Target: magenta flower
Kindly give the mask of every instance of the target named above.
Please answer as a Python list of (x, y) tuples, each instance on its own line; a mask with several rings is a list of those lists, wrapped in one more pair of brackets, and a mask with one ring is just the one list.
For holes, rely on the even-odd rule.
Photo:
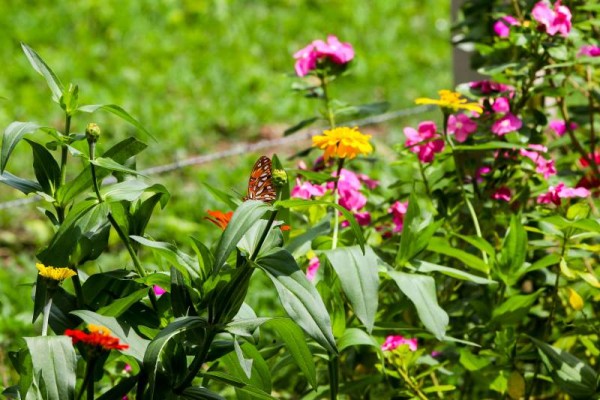
[(501, 200), (506, 202), (510, 202), (512, 194), (509, 188), (504, 186), (499, 188), (491, 195), (491, 199), (497, 200)]
[(507, 114), (498, 120), (494, 122), (492, 126), (491, 131), (498, 136), (502, 136), (508, 133), (519, 130), (522, 126), (522, 121), (516, 116), (511, 113), (507, 113)]
[(339, 204), (343, 207), (350, 211), (357, 211), (364, 207), (367, 202), (367, 198), (360, 191), (351, 189), (352, 190), (342, 190), (338, 188), (339, 194)]
[(550, 4), (546, 1), (540, 1), (536, 3), (532, 10), (532, 18), (545, 28), (547, 34), (553, 36), (558, 33), (565, 38), (571, 32), (571, 13), (568, 7), (561, 4), (560, 0), (558, 0), (554, 5), (554, 9), (550, 9)]
[(357, 174), (358, 179), (364, 183), (367, 187), (368, 189), (372, 190), (376, 188), (379, 184), (379, 181), (371, 179), (370, 177), (364, 174)]
[(578, 56), (599, 57), (600, 55), (600, 47), (593, 45), (583, 45), (580, 49), (577, 55)]
[[(549, 124), (549, 128), (557, 135), (562, 137), (567, 131), (567, 126), (565, 121), (563, 120), (552, 120)], [(569, 125), (570, 129), (570, 130), (574, 130), (578, 128), (577, 124), (571, 121)]]
[(461, 143), (466, 141), (469, 135), (473, 133), (477, 130), (477, 123), (464, 114), (458, 114), (454, 115), (449, 116), (447, 125), (448, 133), (455, 135), (456, 140)]
[(504, 38), (509, 36), (510, 32), (510, 26), (519, 25), (519, 21), (512, 16), (508, 15), (503, 17), (496, 21), (493, 27), (494, 31), (497, 36)]
[(506, 113), (510, 112), (510, 106), (509, 99), (504, 97), (500, 97), (496, 99), (495, 99), (493, 103), (492, 108), (496, 113)]
[(404, 128), (404, 133), (407, 138), (405, 146), (410, 148), (412, 152), (417, 154), (420, 161), (426, 163), (432, 162), (435, 154), (444, 150), (444, 142), (437, 133), (437, 128), (434, 122), (430, 121), (425, 121), (420, 123), (417, 130), (411, 127)]
[(489, 166), (481, 166), (475, 173), (475, 180), (477, 183), (481, 183), (484, 181), (483, 176), (488, 174), (493, 171), (492, 170)]
[(380, 348), (384, 351), (391, 351), (397, 349), (401, 345), (408, 345), (408, 348), (412, 351), (416, 351), (418, 347), (417, 338), (408, 339), (403, 337), (399, 335), (391, 335), (386, 337), (385, 341)]
[(132, 369), (131, 365), (127, 363), (127, 365), (126, 363), (123, 369), (124, 372), (129, 373), (133, 370)]
[(564, 183), (560, 182), (557, 186), (550, 186), (548, 192), (537, 197), (537, 202), (540, 204), (546, 204), (553, 203), (559, 207), (561, 203), (561, 199), (566, 198), (572, 198), (577, 197), (584, 198), (590, 196), (590, 191), (587, 189), (582, 187), (572, 188), (566, 188)]
[(306, 273), (306, 274), (308, 280), (313, 281), (320, 267), (320, 262), (319, 258), (315, 256), (315, 257), (310, 258), (308, 267)]
[(514, 88), (508, 85), (503, 84), (499, 83), (489, 80), (483, 80), (479, 81), (474, 81), (469, 83), (469, 88), (477, 90), (482, 94), (488, 94), (505, 92), (514, 90)]
[(320, 185), (314, 185), (308, 181), (302, 182), (298, 177), (296, 180), (296, 184), (291, 192), (291, 197), (294, 198), (309, 199), (313, 196), (322, 196), (326, 193), (326, 188)]
[(393, 232), (397, 233), (402, 231), (404, 218), (408, 208), (408, 202), (404, 202), (396, 201), (388, 208), (388, 213), (392, 213), (392, 221), (394, 225)]
[(533, 161), (536, 165), (536, 172), (537, 172), (543, 175), (546, 180), (551, 176), (557, 173), (554, 160), (548, 160), (543, 157), (541, 153), (546, 153), (548, 149), (544, 146), (538, 145), (530, 145), (529, 147), (538, 151), (532, 151), (524, 149), (520, 149), (519, 153), (523, 156), (528, 158)]
[(354, 57), (354, 51), (352, 46), (348, 43), (341, 43), (336, 36), (329, 35), (326, 42), (319, 40), (315, 40), (311, 43), (294, 54), (296, 60), (295, 67), (296, 74), (301, 77), (305, 76), (311, 71), (315, 69), (319, 60), (328, 60), (336, 64), (342, 65), (351, 61)]
[(153, 289), (154, 293), (156, 296), (160, 296), (167, 292), (166, 291), (166, 290), (157, 285), (153, 285)]
[[(340, 176), (338, 182), (338, 190), (343, 191), (359, 190), (361, 187), (361, 183), (360, 179), (358, 175), (351, 171), (343, 168), (340, 172)], [(334, 189), (334, 182), (327, 182), (327, 189)], [(337, 172), (333, 172), (332, 176), (337, 176)]]

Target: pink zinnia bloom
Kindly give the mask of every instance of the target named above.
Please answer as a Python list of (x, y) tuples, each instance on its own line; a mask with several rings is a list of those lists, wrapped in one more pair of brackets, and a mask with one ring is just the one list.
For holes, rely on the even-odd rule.
[(407, 138), (405, 146), (410, 148), (411, 151), (417, 154), (420, 161), (426, 163), (432, 162), (435, 154), (444, 150), (444, 142), (437, 133), (437, 129), (435, 123), (431, 121), (425, 121), (420, 123), (417, 130), (411, 127), (404, 128), (404, 133)]
[(360, 191), (351, 189), (349, 190), (340, 190), (338, 187), (339, 195), (340, 195), (339, 202), (340, 205), (350, 211), (357, 211), (364, 207), (367, 202), (367, 198)]
[(326, 42), (317, 39), (307, 46), (296, 52), (293, 57), (296, 59), (295, 68), (297, 76), (303, 77), (316, 68), (318, 60), (327, 59), (336, 64), (346, 64), (354, 58), (354, 51), (352, 47), (349, 43), (341, 43), (336, 36), (329, 35)]
[[(350, 190), (359, 190), (361, 187), (361, 182), (358, 175), (351, 171), (343, 168), (340, 172), (340, 176), (338, 182), (338, 190), (342, 191), (343, 190), (347, 191)], [(335, 184), (332, 182), (327, 182), (327, 189), (333, 189)], [(337, 172), (333, 172), (332, 176), (337, 176)]]
[(492, 199), (497, 200), (501, 200), (506, 202), (510, 202), (512, 194), (511, 193), (510, 189), (507, 187), (503, 186), (503, 187), (498, 188), (491, 196)]
[(313, 281), (320, 267), (320, 261), (318, 257), (313, 257), (309, 260), (309, 264), (307, 269), (306, 274), (308, 280)]
[(505, 114), (505, 116), (494, 122), (492, 126), (491, 131), (498, 136), (502, 136), (508, 133), (519, 130), (522, 126), (522, 121), (516, 116), (511, 113)]
[(454, 134), (457, 141), (461, 143), (466, 141), (469, 135), (473, 133), (477, 130), (477, 123), (464, 114), (459, 114), (455, 115), (450, 115), (448, 119), (447, 129), (449, 134)]
[(480, 81), (474, 81), (469, 83), (470, 88), (478, 90), (483, 94), (501, 93), (502, 92), (515, 90), (511, 86), (499, 83), (489, 80), (482, 80)]
[(524, 149), (520, 149), (519, 153), (523, 156), (528, 158), (533, 161), (536, 165), (536, 172), (537, 172), (543, 175), (546, 180), (551, 176), (557, 173), (554, 160), (548, 160), (543, 157), (541, 153), (546, 153), (548, 149), (544, 146), (540, 145), (530, 145), (529, 147), (538, 151), (532, 151)]
[(386, 337), (385, 341), (380, 348), (384, 351), (391, 351), (397, 349), (401, 345), (407, 345), (411, 351), (416, 351), (418, 347), (417, 338), (408, 339), (403, 337), (399, 335), (391, 335)]
[(510, 106), (509, 99), (504, 97), (500, 97), (496, 99), (495, 99), (493, 103), (492, 108), (496, 113), (505, 113), (510, 112)]
[[(563, 120), (551, 120), (548, 126), (551, 130), (555, 132), (555, 134), (562, 137), (567, 131), (567, 126), (565, 121)], [(569, 126), (571, 130), (573, 130), (577, 129), (578, 125), (574, 122), (570, 122)]]
[(566, 188), (564, 183), (560, 182), (557, 186), (550, 186), (548, 192), (537, 197), (537, 202), (540, 204), (546, 204), (553, 203), (558, 206), (561, 204), (561, 198), (570, 198), (577, 197), (584, 198), (590, 196), (590, 191), (584, 187), (570, 188)]
[(294, 198), (309, 199), (313, 196), (322, 196), (325, 194), (326, 188), (320, 185), (314, 185), (308, 181), (302, 182), (298, 177), (296, 180), (296, 186), (292, 189), (291, 193), (291, 197)]
[(364, 174), (357, 174), (357, 177), (366, 185), (368, 189), (372, 190), (376, 188), (379, 184), (379, 181), (371, 179), (370, 177)]
[(545, 28), (547, 34), (553, 36), (559, 33), (564, 37), (568, 36), (571, 29), (571, 13), (568, 7), (561, 5), (560, 0), (554, 4), (554, 10), (551, 9), (549, 3), (542, 1), (536, 3), (532, 10), (532, 16), (537, 22)]
[(167, 292), (166, 291), (166, 290), (157, 285), (153, 285), (153, 289), (154, 293), (156, 296), (160, 296)]
[(581, 56), (596, 57), (600, 56), (600, 47), (593, 45), (583, 45), (580, 49), (577, 55), (577, 56)]
[(356, 219), (359, 225), (364, 226), (368, 226), (371, 222), (371, 215), (369, 212), (365, 211), (366, 212), (358, 212), (353, 215)]
[(392, 214), (392, 220), (394, 225), (393, 232), (397, 233), (398, 232), (402, 231), (403, 227), (403, 223), (404, 217), (407, 211), (408, 206), (408, 202), (403, 202), (397, 201), (389, 207), (388, 212)]
[(509, 36), (510, 32), (510, 26), (519, 25), (519, 21), (512, 16), (507, 15), (496, 21), (493, 27), (494, 31), (496, 35), (503, 38)]

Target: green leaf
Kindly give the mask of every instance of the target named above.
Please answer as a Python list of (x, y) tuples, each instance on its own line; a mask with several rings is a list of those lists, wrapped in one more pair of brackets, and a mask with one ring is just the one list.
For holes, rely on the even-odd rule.
[(495, 258), (496, 252), (493, 246), (483, 238), (476, 236), (469, 236), (461, 235), (453, 232), (453, 235), (460, 238), (473, 246), (479, 250), (484, 252), (491, 256)]
[(296, 364), (300, 369), (313, 389), (317, 389), (317, 383), (316, 368), (312, 354), (307, 344), (302, 331), (293, 321), (285, 318), (276, 318), (268, 321), (265, 326), (276, 331), (279, 337), (284, 343), (287, 350), (294, 360)]
[(388, 275), (394, 280), (400, 289), (411, 301), (415, 305), (419, 317), (421, 321), (428, 330), (435, 335), (438, 340), (443, 340), (449, 320), (449, 316), (438, 304), (434, 279), (432, 277), (416, 274), (412, 274), (396, 271), (387, 271)]
[(234, 335), (246, 337), (252, 337), (253, 332), (257, 329), (272, 318), (237, 318), (227, 324), (224, 329), (228, 332)]
[(118, 317), (122, 315), (126, 311), (134, 304), (142, 299), (148, 295), (148, 289), (141, 289), (127, 296), (114, 301), (110, 304), (101, 308), (97, 311), (99, 315), (100, 314), (105, 316)]
[(225, 398), (216, 393), (213, 392), (203, 387), (189, 387), (184, 389), (180, 397), (180, 398), (192, 400), (225, 400)]
[(153, 241), (139, 236), (131, 235), (130, 238), (139, 243), (154, 250), (155, 252), (159, 254), (173, 265), (189, 279), (198, 277), (198, 272), (196, 269), (197, 262), (194, 258), (180, 250), (174, 245), (169, 243)]
[(597, 395), (598, 375), (593, 368), (583, 361), (569, 353), (531, 337), (530, 338), (538, 348), (539, 353), (545, 366), (550, 372), (556, 384), (563, 390), (575, 399), (590, 399)]
[(457, 151), (483, 151), (501, 149), (508, 149), (515, 150), (527, 148), (527, 146), (518, 144), (505, 142), (495, 141), (491, 141), (486, 143), (481, 144), (469, 145), (457, 145), (453, 148)]
[(509, 324), (521, 322), (523, 317), (528, 313), (530, 308), (537, 300), (537, 299), (544, 289), (540, 289), (535, 292), (527, 295), (514, 295), (495, 308), (493, 312), (493, 318), (494, 320), (503, 324)]
[(140, 198), (145, 193), (169, 193), (163, 185), (159, 184), (150, 185), (149, 183), (139, 179), (131, 179), (102, 188), (100, 192), (104, 200), (108, 202), (116, 202), (125, 201), (132, 202)]
[(237, 358), (238, 363), (246, 377), (250, 380), (252, 373), (252, 369), (253, 359), (246, 359), (238, 342), (236, 337), (234, 335), (233, 341), (235, 354)]
[(134, 376), (128, 376), (123, 378), (114, 386), (110, 389), (103, 393), (97, 400), (107, 400), (122, 399), (126, 395), (134, 388), (138, 381), (139, 377), (138, 374)]
[(131, 235), (143, 236), (146, 228), (155, 208), (156, 204), (160, 202), (161, 208), (164, 208), (170, 197), (170, 195), (163, 186), (164, 191), (160, 191), (146, 199), (140, 202), (133, 204), (129, 221), (130, 225), (128, 230)]
[(72, 314), (80, 318), (88, 324), (93, 324), (103, 326), (109, 329), (114, 337), (119, 338), (120, 342), (129, 345), (129, 349), (121, 350), (122, 353), (133, 357), (141, 363), (144, 358), (144, 354), (150, 342), (147, 340), (140, 337), (132, 327), (123, 322), (118, 321), (115, 317), (104, 316), (88, 310), (78, 310), (70, 312)]
[(0, 173), (3, 174), (5, 170), (8, 160), (16, 144), (26, 135), (35, 131), (41, 127), (40, 125), (30, 122), (19, 122), (17, 121), (12, 123), (5, 129), (0, 154)]
[(359, 117), (364, 117), (372, 115), (381, 114), (387, 111), (390, 107), (390, 103), (386, 101), (381, 102), (377, 102), (355, 106), (351, 106), (340, 109), (336, 111), (336, 115), (350, 116)]
[(45, 80), (52, 93), (52, 99), (58, 104), (63, 94), (64, 87), (56, 75), (37, 53), (27, 45), (21, 42), (21, 47), (34, 70), (44, 77)]
[(20, 191), (25, 194), (33, 193), (38, 192), (42, 192), (43, 189), (37, 182), (18, 177), (10, 173), (5, 171), (0, 176), (0, 182), (1, 182)]
[(475, 270), (483, 273), (487, 275), (489, 274), (489, 267), (483, 260), (476, 256), (454, 247), (449, 244), (446, 238), (436, 237), (432, 237), (427, 244), (427, 249), (434, 252), (458, 259), (467, 266)]
[(268, 204), (261, 201), (251, 200), (242, 203), (233, 215), (230, 221), (219, 240), (215, 254), (214, 270), (218, 271), (225, 263), (230, 254), (236, 247), (246, 232), (251, 229), (258, 220), (268, 211), (273, 211), (273, 208)]
[(81, 106), (76, 110), (82, 112), (89, 113), (93, 113), (98, 110), (107, 111), (117, 116), (123, 120), (129, 123), (143, 133), (152, 139), (156, 141), (152, 134), (138, 121), (134, 118), (122, 108), (120, 106), (112, 104), (105, 104), (103, 105), (89, 105)]
[(300, 130), (310, 125), (319, 119), (318, 117), (310, 117), (312, 118), (305, 119), (294, 125), (288, 128), (283, 132), (283, 136), (287, 136)]
[(325, 235), (330, 231), (330, 218), (326, 217), (315, 225), (311, 227), (301, 234), (296, 236), (285, 243), (285, 249), (296, 256), (304, 255), (310, 248), (311, 241), (317, 237)]
[(165, 372), (164, 352), (167, 350), (169, 342), (177, 336), (187, 331), (199, 329), (203, 331), (206, 329), (207, 323), (205, 319), (198, 317), (186, 317), (177, 319), (172, 322), (165, 328), (147, 345), (147, 349), (143, 355), (143, 364), (148, 376), (148, 387), (146, 391), (146, 398), (150, 400), (154, 399), (161, 400), (163, 399), (155, 396), (161, 396), (161, 392), (157, 386), (160, 382), (157, 381), (157, 377)]
[(378, 304), (379, 274), (378, 276), (378, 258), (370, 247), (366, 246), (366, 250), (363, 254), (358, 246), (354, 246), (329, 250), (324, 252), (329, 260), (337, 275), (340, 280), (342, 288), (351, 304), (355, 314), (364, 325), (369, 333), (373, 330)]
[(289, 317), (294, 321), (312, 338), (329, 351), (337, 353), (335, 341), (331, 328), (331, 322), (326, 308), (316, 289), (308, 280), (305, 275), (298, 267), (292, 255), (284, 249), (274, 249), (271, 253), (264, 255), (257, 260), (256, 264), (264, 271), (274, 284), (281, 302)]
[(356, 239), (364, 254), (365, 248), (365, 240), (361, 229), (353, 215), (345, 208), (337, 204), (321, 200), (288, 199), (288, 200), (276, 201), (275, 206), (288, 208), (301, 207), (307, 207), (315, 205), (325, 205), (333, 207), (338, 211), (341, 212), (345, 219), (348, 221)]
[(434, 223), (433, 215), (428, 209), (422, 208), (419, 204), (419, 198), (413, 190), (409, 199), (407, 212), (404, 219), (404, 223), (400, 243), (400, 248), (396, 258), (396, 263), (401, 266), (416, 256), (426, 248), (429, 243), (432, 236), (441, 224), (441, 221)]
[(110, 158), (98, 157), (93, 160), (90, 160), (90, 163), (102, 168), (106, 169), (110, 171), (115, 171), (133, 175), (138, 175), (145, 176), (140, 173), (134, 169), (128, 168)]
[(45, 391), (44, 400), (56, 400), (73, 399), (74, 397), (76, 378), (76, 368), (77, 360), (75, 351), (72, 344), (72, 339), (66, 336), (44, 336), (40, 337), (24, 337), (32, 359), (34, 380), (41, 386), (39, 379), (43, 379)]
[(195, 315), (196, 311), (192, 302), (185, 279), (182, 273), (174, 267), (171, 267), (170, 272), (171, 277), (170, 290), (171, 297), (170, 298), (174, 317), (182, 317), (190, 315)]
[(383, 359), (383, 353), (380, 346), (377, 342), (372, 336), (365, 332), (357, 328), (349, 328), (345, 330), (343, 335), (339, 338), (338, 342), (340, 351), (344, 350), (351, 347), (364, 345), (374, 347), (377, 351), (381, 359)]
[(439, 272), (446, 275), (454, 278), (463, 280), (468, 281), (479, 284), (493, 284), (498, 282), (468, 273), (464, 271), (449, 267), (423, 261), (419, 260), (414, 260), (410, 263), (418, 270), (416, 271), (421, 273), (428, 272)]
[(44, 192), (50, 196), (54, 196), (54, 191), (59, 185), (61, 172), (57, 162), (49, 151), (43, 146), (35, 142), (25, 139), (28, 142), (32, 149), (34, 162), (33, 163), (34, 170), (37, 180), (42, 187)]
[(501, 251), (498, 257), (499, 275), (507, 285), (511, 286), (519, 280), (520, 276), (517, 272), (521, 269), (526, 258), (527, 244), (527, 234), (520, 220), (520, 216), (512, 215), (510, 225), (504, 238)]
[(228, 371), (231, 371), (233, 375), (252, 386), (257, 388), (266, 393), (272, 392), (271, 377), (269, 367), (260, 352), (250, 343), (244, 343), (241, 347), (234, 338), (234, 353), (231, 353), (222, 359), (226, 366)]
[(477, 356), (473, 354), (471, 349), (461, 348), (459, 361), (461, 365), (469, 371), (478, 371), (483, 369), (487, 366), (492, 362), (492, 358), (486, 358), (482, 356)]
[(267, 400), (276, 400), (276, 398), (265, 392), (253, 386), (246, 383), (242, 380), (234, 376), (222, 372), (214, 371), (203, 373), (203, 377), (211, 379), (225, 384), (231, 386), (245, 394), (249, 394), (252, 398), (256, 399)]

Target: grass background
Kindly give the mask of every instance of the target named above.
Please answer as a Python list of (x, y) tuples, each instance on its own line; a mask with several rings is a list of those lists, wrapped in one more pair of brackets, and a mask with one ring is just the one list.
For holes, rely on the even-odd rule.
[[(80, 104), (119, 104), (146, 126), (158, 140), (138, 158), (138, 166), (143, 168), (221, 150), (236, 144), (278, 135), (282, 130), (318, 112), (317, 104), (294, 93), (290, 86), (299, 80), (293, 74), (293, 53), (314, 39), (333, 34), (353, 45), (357, 54), (349, 75), (335, 83), (333, 96), (353, 105), (388, 100), (392, 110), (412, 107), (415, 96), (430, 96), (451, 85), (450, 4), (441, 0), (373, 1), (347, 0), (264, 0), (258, 1), (228, 0), (159, 0), (150, 2), (111, 0), (60, 1), (56, 2), (6, 0), (0, 3), (0, 56), (2, 63), (0, 78), (0, 127), (5, 127), (12, 121), (33, 121), (63, 129), (61, 109), (51, 101), (44, 80), (31, 69), (18, 43), (27, 43), (43, 57), (66, 86), (70, 82), (80, 85)], [(0, 211), (0, 366), (7, 362), (1, 346), (11, 346), (17, 337), (35, 332), (30, 323), (32, 304), (28, 283), (35, 281), (34, 255), (52, 234), (49, 226), (36, 208), (38, 204)], [(173, 196), (168, 206), (151, 221), (148, 232), (157, 239), (185, 242), (190, 233), (209, 242), (218, 234), (203, 219), (206, 209), (221, 208), (199, 183), (205, 181), (222, 189), (243, 192), (251, 166), (258, 153), (182, 170), (153, 178), (167, 186)], [(103, 128), (102, 146), (109, 146), (135, 132), (111, 114), (78, 115), (73, 122), (74, 132), (82, 132), (88, 122), (98, 122)], [(394, 154), (386, 147), (401, 139), (401, 127), (417, 122), (416, 118), (393, 121), (376, 128), (379, 155)], [(32, 177), (28, 145), (19, 145), (7, 169), (18, 176)], [(101, 260), (103, 270), (122, 266), (128, 259), (117, 252)], [(24, 197), (18, 192), (5, 186), (0, 187), (0, 202)], [(285, 155), (294, 153), (299, 146), (273, 149)], [(0, 367), (0, 384), (7, 384), (7, 370)], [(371, 172), (386, 181), (383, 170)], [(437, 115), (428, 113), (417, 118), (433, 118)]]

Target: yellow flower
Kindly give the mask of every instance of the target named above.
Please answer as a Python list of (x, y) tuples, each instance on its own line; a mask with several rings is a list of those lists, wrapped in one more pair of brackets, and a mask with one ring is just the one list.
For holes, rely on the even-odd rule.
[(569, 292), (569, 303), (573, 309), (577, 311), (581, 311), (582, 310), (584, 306), (584, 302), (582, 298), (574, 289), (570, 288), (568, 288)]
[(417, 104), (432, 104), (440, 106), (443, 109), (452, 110), (453, 113), (459, 110), (464, 110), (473, 111), (478, 113), (482, 113), (483, 111), (482, 107), (476, 103), (468, 103), (466, 98), (461, 98), (461, 95), (459, 93), (453, 92), (449, 90), (439, 90), (440, 99), (420, 98), (416, 99), (415, 102)]
[(355, 157), (359, 154), (368, 154), (372, 152), (373, 148), (369, 141), (371, 135), (362, 134), (357, 128), (341, 127), (329, 130), (325, 130), (322, 135), (313, 136), (313, 147), (317, 147), (325, 150), (324, 159), (327, 160), (332, 157), (345, 158), (351, 159)]
[(50, 266), (46, 266), (38, 262), (35, 267), (39, 270), (39, 274), (43, 277), (56, 281), (61, 282), (66, 279), (76, 275), (76, 272), (69, 268), (65, 268), (63, 267), (59, 268)]

